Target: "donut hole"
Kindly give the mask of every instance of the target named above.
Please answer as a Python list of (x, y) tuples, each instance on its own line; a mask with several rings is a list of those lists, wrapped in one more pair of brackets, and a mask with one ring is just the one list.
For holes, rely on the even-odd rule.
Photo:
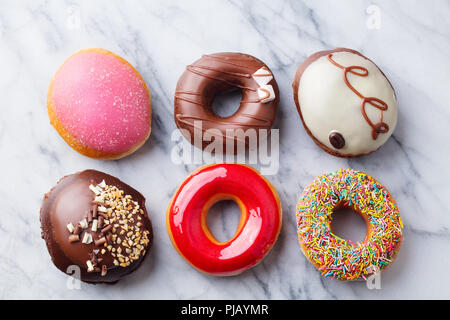
[(206, 219), (207, 225), (213, 235), (217, 241), (221, 242), (225, 242), (231, 239), (235, 235), (241, 216), (241, 211), (238, 205), (235, 201), (231, 200), (223, 200), (214, 204), (209, 210)]
[(331, 228), (332, 232), (337, 236), (345, 240), (350, 240), (354, 242), (362, 242), (365, 238), (367, 234), (367, 226), (366, 222), (362, 216), (351, 208), (346, 207), (342, 207), (335, 210), (332, 215)]
[(225, 91), (217, 93), (212, 104), (212, 112), (216, 115), (222, 118), (230, 117), (236, 113), (240, 106), (240, 103), (242, 99), (242, 91), (237, 88), (232, 88), (232, 89)]

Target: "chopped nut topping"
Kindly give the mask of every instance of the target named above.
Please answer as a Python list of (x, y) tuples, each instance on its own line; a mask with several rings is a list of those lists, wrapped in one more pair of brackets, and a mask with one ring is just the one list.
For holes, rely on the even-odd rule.
[[(96, 249), (91, 252), (90, 259), (86, 262), (88, 267), (88, 272), (101, 272), (101, 276), (105, 276), (107, 272), (107, 265), (102, 265), (100, 269), (100, 262), (104, 259), (97, 254), (108, 255), (115, 257), (113, 262), (115, 266), (127, 267), (146, 253), (145, 247), (150, 243), (149, 237), (150, 233), (146, 228), (143, 220), (145, 212), (133, 198), (131, 195), (125, 195), (124, 191), (119, 189), (115, 186), (109, 185), (104, 181), (96, 185), (90, 185), (89, 188), (95, 195), (91, 209), (87, 213), (86, 218), (78, 222), (76, 228), (71, 222), (67, 225), (70, 235), (70, 242), (80, 241), (82, 237), (82, 244), (89, 244), (93, 242), (102, 249)], [(90, 227), (92, 234), (83, 230)]]
[(84, 229), (88, 228), (88, 223), (86, 218), (82, 220), (79, 222), (81, 228)]
[(91, 231), (92, 230), (94, 232), (96, 232), (98, 228), (98, 220), (96, 219), (94, 219), (92, 223)]
[(95, 203), (104, 204), (104, 198), (101, 196), (96, 196), (94, 200)]
[(98, 190), (100, 189), (95, 186), (91, 185), (90, 184), (89, 189), (97, 195), (99, 195), (101, 191), (102, 190)]
[(67, 228), (71, 234), (75, 229), (75, 228), (71, 222), (68, 224), (67, 223)]
[(80, 241), (79, 235), (73, 234), (71, 234), (68, 239), (69, 239), (69, 242), (72, 243)]
[(90, 272), (94, 271), (94, 267), (91, 261), (89, 260), (87, 260), (86, 263), (88, 267), (88, 272)]
[(101, 274), (101, 276), (106, 276), (107, 272), (107, 268), (106, 265), (102, 265)]
[(89, 244), (93, 242), (93, 239), (91, 234), (86, 232), (85, 231), (83, 238), (82, 243), (87, 244)]

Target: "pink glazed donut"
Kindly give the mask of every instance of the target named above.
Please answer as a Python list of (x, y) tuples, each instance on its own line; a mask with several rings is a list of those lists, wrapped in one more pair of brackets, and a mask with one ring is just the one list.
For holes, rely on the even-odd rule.
[(86, 156), (93, 158), (106, 160), (119, 159), (134, 152), (144, 144), (151, 132), (151, 109), (150, 92), (143, 78), (133, 66), (124, 59), (108, 50), (93, 48), (82, 50), (69, 57), (58, 70), (50, 83), (47, 99), (47, 108), (50, 122), (62, 137), (73, 149)]

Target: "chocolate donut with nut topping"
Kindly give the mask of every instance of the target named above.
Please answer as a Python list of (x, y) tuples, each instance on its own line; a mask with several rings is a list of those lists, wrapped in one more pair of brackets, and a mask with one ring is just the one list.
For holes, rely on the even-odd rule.
[(145, 207), (145, 199), (142, 194), (113, 176), (94, 170), (88, 170), (63, 177), (44, 197), (40, 213), (42, 237), (45, 241), (52, 260), (56, 267), (65, 273), (71, 274), (79, 267), (80, 280), (89, 283), (114, 283), (135, 270), (140, 266), (151, 246), (153, 238), (152, 225)]

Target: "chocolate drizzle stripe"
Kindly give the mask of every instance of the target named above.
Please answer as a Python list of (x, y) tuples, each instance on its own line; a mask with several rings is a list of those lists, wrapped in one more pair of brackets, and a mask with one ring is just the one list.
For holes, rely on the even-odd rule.
[(265, 67), (260, 68), (262, 69), (266, 72), (268, 73), (260, 74), (252, 74), (252, 77), (269, 77), (273, 76), (271, 72)]
[(218, 69), (206, 66), (198, 65), (191, 65), (187, 67), (193, 69), (195, 69), (196, 68), (211, 71), (229, 75), (234, 76), (246, 78), (251, 78), (252, 76), (252, 74), (247, 73), (229, 72), (231, 71), (218, 70)]
[(190, 95), (201, 96), (203, 95), (197, 92), (181, 91), (177, 91), (175, 92), (176, 96), (178, 94), (185, 94)]
[(242, 99), (241, 104), (254, 104), (261, 103), (261, 99), (256, 99), (258, 100), (243, 100)]
[(268, 90), (264, 88), (261, 87), (258, 89), (262, 91), (267, 95), (259, 99), (259, 101), (263, 101), (263, 100), (268, 98), (270, 97), (270, 93), (269, 90)]
[[(192, 122), (186, 120), (190, 119), (219, 124), (242, 126), (242, 122), (221, 120), (215, 119), (207, 119), (200, 117), (195, 116), (191, 116), (177, 115), (177, 119), (182, 122), (188, 125), (193, 126), (194, 126)], [(263, 123), (259, 125), (255, 124), (249, 124), (245, 126), (247, 127), (261, 127), (266, 125), (270, 123), (270, 120), (266, 119), (259, 118), (243, 114), (238, 115), (241, 116), (256, 120), (261, 122)], [(207, 131), (207, 128), (202, 129)]]
[[(200, 118), (196, 119), (192, 117), (184, 117), (180, 119), (177, 120), (188, 126), (192, 127), (196, 129), (200, 129), (200, 128), (193, 123), (193, 121), (187, 121), (187, 119), (198, 120), (202, 121), (205, 123), (221, 124), (225, 124), (225, 122), (222, 122), (209, 119)], [(227, 125), (232, 126), (240, 127), (241, 129), (256, 128), (263, 128), (264, 124), (259, 125), (257, 124), (252, 124), (242, 125), (242, 123), (238, 122), (232, 122), (230, 123), (226, 123)], [(203, 132), (212, 129), (214, 129), (214, 127), (209, 128), (205, 128), (203, 125), (201, 129), (203, 131)], [(238, 129), (240, 128), (235, 128)]]
[[(220, 81), (224, 82), (228, 84), (232, 87), (237, 87), (243, 89), (254, 91), (256, 92), (257, 89), (250, 87), (245, 86), (235, 83), (234, 83), (222, 78), (212, 76), (208, 74), (195, 70), (192, 70), (195, 68), (192, 66), (188, 66), (187, 69), (189, 71), (196, 74), (213, 80)], [(216, 72), (221, 72), (218, 70), (216, 70)]]
[[(268, 98), (270, 95), (270, 94), (267, 89), (260, 88), (268, 95), (264, 97), (257, 100), (242, 100), (240, 103), (240, 105), (248, 103), (259, 103), (264, 99)], [(206, 105), (200, 102), (196, 101), (192, 99), (185, 98), (178, 95), (175, 95), (175, 98), (178, 99), (194, 104), (202, 107), (206, 107)]]
[(239, 116), (242, 116), (247, 118), (252, 119), (263, 122), (267, 124), (269, 124), (270, 120), (270, 119), (263, 118), (248, 114), (242, 113), (240, 113)]
[[(372, 137), (375, 141), (380, 133), (386, 133), (390, 130), (388, 124), (383, 122), (383, 111), (386, 111), (388, 109), (388, 105), (380, 99), (375, 97), (366, 97), (361, 94), (357, 89), (352, 86), (348, 79), (348, 73), (363, 77), (368, 77), (369, 72), (366, 68), (359, 66), (351, 66), (345, 67), (341, 65), (332, 59), (333, 54), (331, 52), (327, 57), (330, 62), (337, 67), (344, 70), (343, 77), (346, 84), (356, 95), (362, 99), (361, 110), (364, 118), (369, 125), (372, 129)], [(378, 123), (374, 124), (369, 118), (366, 112), (366, 105), (367, 103), (380, 110), (381, 111), (380, 120)]]
[(203, 57), (216, 60), (226, 64), (232, 65), (241, 68), (248, 69), (249, 67), (245, 65), (237, 64), (239, 63), (232, 62), (228, 59), (223, 58), (218, 56), (208, 55), (203, 55)]
[(194, 104), (202, 107), (206, 107), (205, 106), (204, 104), (191, 99), (186, 98), (178, 96), (179, 95), (175, 95), (175, 98), (178, 99)]

